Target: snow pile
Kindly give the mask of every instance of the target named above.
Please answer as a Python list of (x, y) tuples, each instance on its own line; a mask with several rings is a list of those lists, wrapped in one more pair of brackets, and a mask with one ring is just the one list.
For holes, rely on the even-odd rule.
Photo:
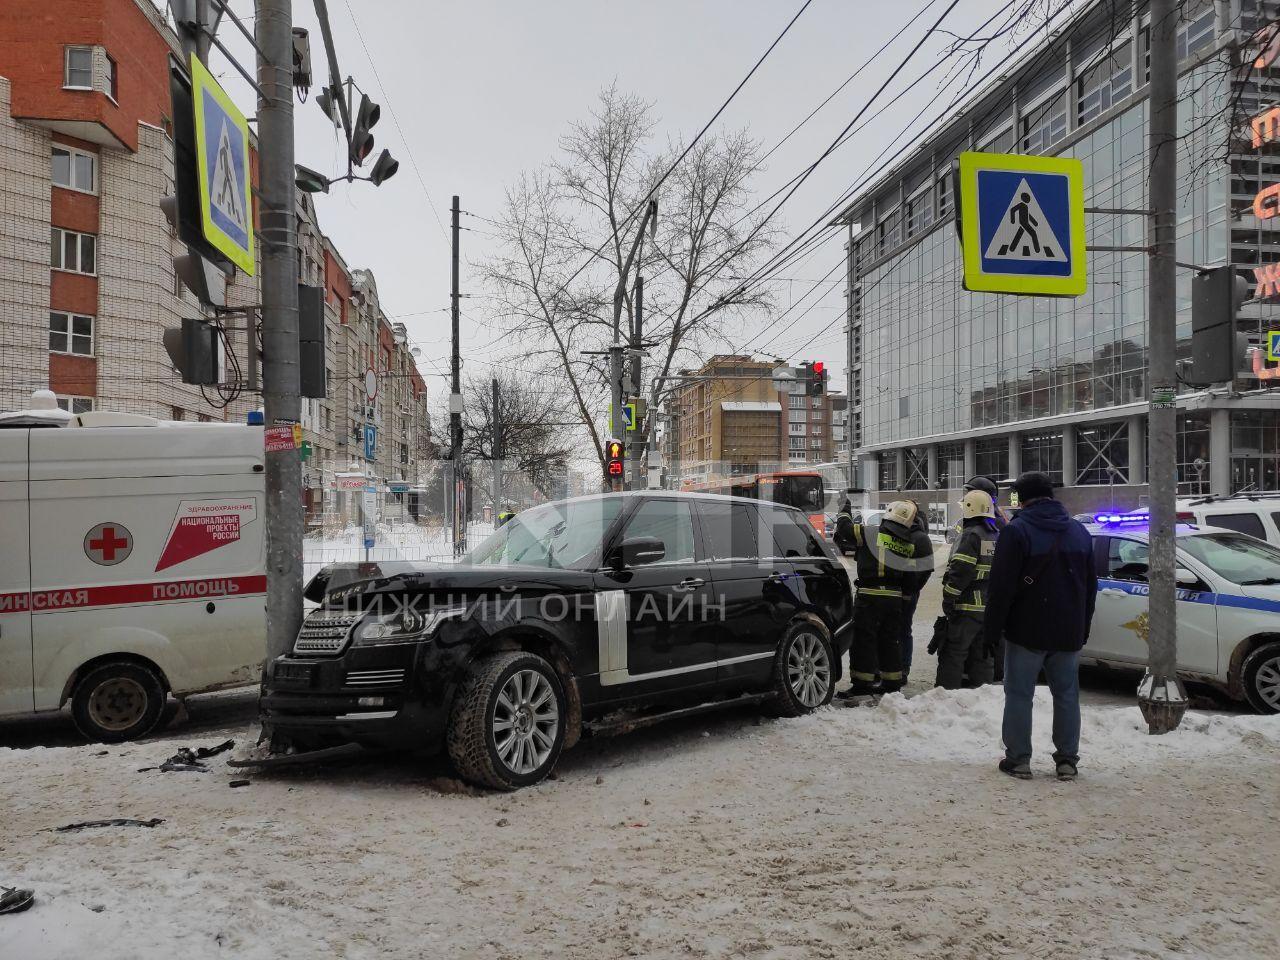
[[(936, 688), (910, 698), (897, 694), (884, 697), (876, 708), (827, 709), (801, 721), (823, 729), (828, 737), (840, 740), (855, 737), (904, 759), (930, 761), (987, 762), (999, 754), (1004, 700), (1002, 687), (990, 685), (978, 689), (951, 691)], [(1125, 763), (1209, 758), (1245, 749), (1280, 750), (1280, 716), (1269, 717), (1188, 712), (1177, 731), (1166, 736), (1150, 736), (1136, 704), (1131, 707), (1085, 706), (1082, 710), (1081, 753), (1091, 766), (1110, 758)], [(1037, 687), (1033, 710), (1033, 728), (1037, 752), (1047, 756), (1051, 749), (1052, 701), (1047, 687)]]

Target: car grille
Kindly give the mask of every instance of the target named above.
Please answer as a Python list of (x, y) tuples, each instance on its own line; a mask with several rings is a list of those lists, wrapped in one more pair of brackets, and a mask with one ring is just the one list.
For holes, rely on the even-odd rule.
[(350, 630), (357, 620), (358, 616), (333, 614), (317, 610), (304, 621), (294, 645), (294, 653), (337, 653), (344, 647)]
[(403, 682), (406, 670), (402, 668), (394, 669), (350, 671), (346, 674), (345, 686), (384, 686), (397, 685)]

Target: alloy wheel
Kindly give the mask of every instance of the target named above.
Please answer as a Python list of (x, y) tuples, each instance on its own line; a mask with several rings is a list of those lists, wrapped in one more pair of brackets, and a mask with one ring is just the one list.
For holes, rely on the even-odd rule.
[(806, 632), (796, 636), (788, 652), (787, 661), (788, 682), (793, 694), (807, 708), (814, 708), (823, 703), (831, 686), (831, 665), (826, 648), (819, 637), (814, 634)]
[(1260, 665), (1255, 675), (1254, 684), (1257, 695), (1272, 708), (1280, 712), (1280, 655), (1268, 660)]
[(495, 704), (492, 723), (493, 740), (498, 756), (507, 769), (518, 775), (529, 775), (545, 764), (555, 745), (560, 720), (555, 691), (546, 677), (531, 668), (514, 672), (502, 686)]
[(117, 677), (101, 682), (93, 691), (88, 702), (88, 709), (91, 719), (104, 730), (115, 732), (125, 730), (139, 722), (146, 712), (148, 698), (145, 688), (133, 678)]

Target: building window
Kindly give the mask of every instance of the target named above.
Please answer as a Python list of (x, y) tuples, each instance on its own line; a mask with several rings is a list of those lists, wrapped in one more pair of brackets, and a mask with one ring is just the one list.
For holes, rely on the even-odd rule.
[(1083, 125), (1110, 109), (1113, 105), (1131, 94), (1133, 89), (1130, 44), (1126, 42), (1104, 55), (1099, 63), (1083, 71), (1076, 81), (1077, 109), (1078, 123)]
[(1206, 412), (1191, 412), (1179, 411), (1177, 416), (1176, 453), (1177, 491), (1179, 495), (1208, 495), (1210, 491), (1209, 471), (1210, 455), (1210, 415)]
[(926, 231), (933, 222), (933, 202), (927, 187), (908, 201), (906, 224), (906, 237), (909, 239), (917, 237)]
[(929, 489), (928, 478), (928, 453), (927, 448), (905, 448), (904, 453), (905, 477), (903, 490), (924, 490)]
[(881, 220), (877, 228), (877, 254), (882, 257), (900, 245), (902, 239), (901, 232), (901, 209), (894, 209)]
[(822, 447), (822, 440), (814, 438), (810, 440), (809, 445), (812, 450), (820, 450)]
[(92, 90), (92, 71), (93, 49), (88, 46), (67, 46), (65, 52), (64, 89)]
[(58, 407), (73, 414), (74, 415), (93, 411), (94, 402), (92, 398), (84, 397), (62, 396), (58, 396), (56, 400)]
[(965, 479), (964, 474), (964, 442), (947, 442), (938, 444), (937, 451), (938, 489), (949, 489), (961, 487)]
[(1021, 122), (1022, 135), (1021, 140), (1022, 153), (1030, 154), (1048, 154), (1053, 145), (1065, 138), (1067, 131), (1067, 119), (1065, 91), (1060, 91), (1039, 106), (1030, 110)]
[(108, 55), (106, 57), (108, 90), (108, 94), (112, 101), (118, 104), (119, 100), (118, 93), (118, 73), (116, 61)]
[(884, 451), (879, 454), (879, 478), (877, 489), (889, 491), (898, 489), (897, 465), (895, 452), (891, 451)]
[(59, 312), (51, 312), (49, 316), (49, 352), (87, 356), (93, 356), (93, 318), (89, 316)]
[(1063, 482), (1062, 457), (1063, 434), (1059, 431), (1049, 431), (1023, 435), (1021, 439), (1021, 468), (1024, 472), (1039, 471), (1048, 474), (1055, 486), (1061, 486)]
[(1077, 428), (1076, 443), (1076, 485), (1105, 485), (1128, 482), (1129, 462), (1128, 435), (1128, 423), (1122, 422), (1082, 425)]
[(1215, 32), (1215, 14), (1212, 7), (1195, 19), (1178, 29), (1176, 41), (1177, 57), (1182, 60), (1198, 51), (1212, 42)]
[(96, 155), (69, 147), (55, 144), (52, 148), (51, 158), (52, 162), (51, 178), (54, 185), (87, 193), (96, 193), (97, 187), (96, 173), (97, 159)]
[(984, 476), (998, 480), (1007, 478), (1009, 474), (1008, 458), (1009, 450), (1009, 440), (1003, 437), (986, 437), (975, 440), (975, 469), (976, 475)]
[(1231, 493), (1249, 490), (1277, 490), (1280, 486), (1280, 418), (1274, 410), (1231, 411), (1230, 417), (1231, 435)]
[(939, 176), (936, 182), (937, 210), (938, 219), (946, 218), (952, 211), (952, 179), (949, 172)]
[(96, 275), (96, 236), (89, 234), (83, 234), (54, 227), (51, 231), (51, 267), (55, 269), (92, 275)]
[(789, 450), (794, 451), (803, 451), (805, 448), (805, 437), (789, 437)]
[(798, 409), (802, 410), (806, 408), (806, 397), (802, 394), (790, 394), (788, 398), (788, 405), (789, 409)]

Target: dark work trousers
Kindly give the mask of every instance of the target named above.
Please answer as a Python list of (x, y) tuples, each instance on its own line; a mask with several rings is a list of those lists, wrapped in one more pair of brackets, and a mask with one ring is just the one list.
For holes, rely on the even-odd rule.
[(879, 678), (885, 691), (890, 692), (900, 689), (904, 680), (901, 663), (901, 623), (903, 608), (903, 597), (867, 596), (860, 591), (856, 596), (854, 608), (854, 636), (850, 656), (850, 671), (854, 689), (869, 687)]
[(914, 615), (919, 601), (920, 593), (904, 593), (903, 606), (901, 656), (902, 671), (904, 679), (909, 676), (913, 659), (913, 650), (914, 640), (912, 630)]
[(965, 685), (964, 676), (968, 676), (968, 686), (975, 687), (992, 682), (994, 670), (994, 660), (985, 655), (982, 618), (954, 612), (948, 619), (947, 639), (940, 651), (936, 685), (948, 689), (957, 689)]

